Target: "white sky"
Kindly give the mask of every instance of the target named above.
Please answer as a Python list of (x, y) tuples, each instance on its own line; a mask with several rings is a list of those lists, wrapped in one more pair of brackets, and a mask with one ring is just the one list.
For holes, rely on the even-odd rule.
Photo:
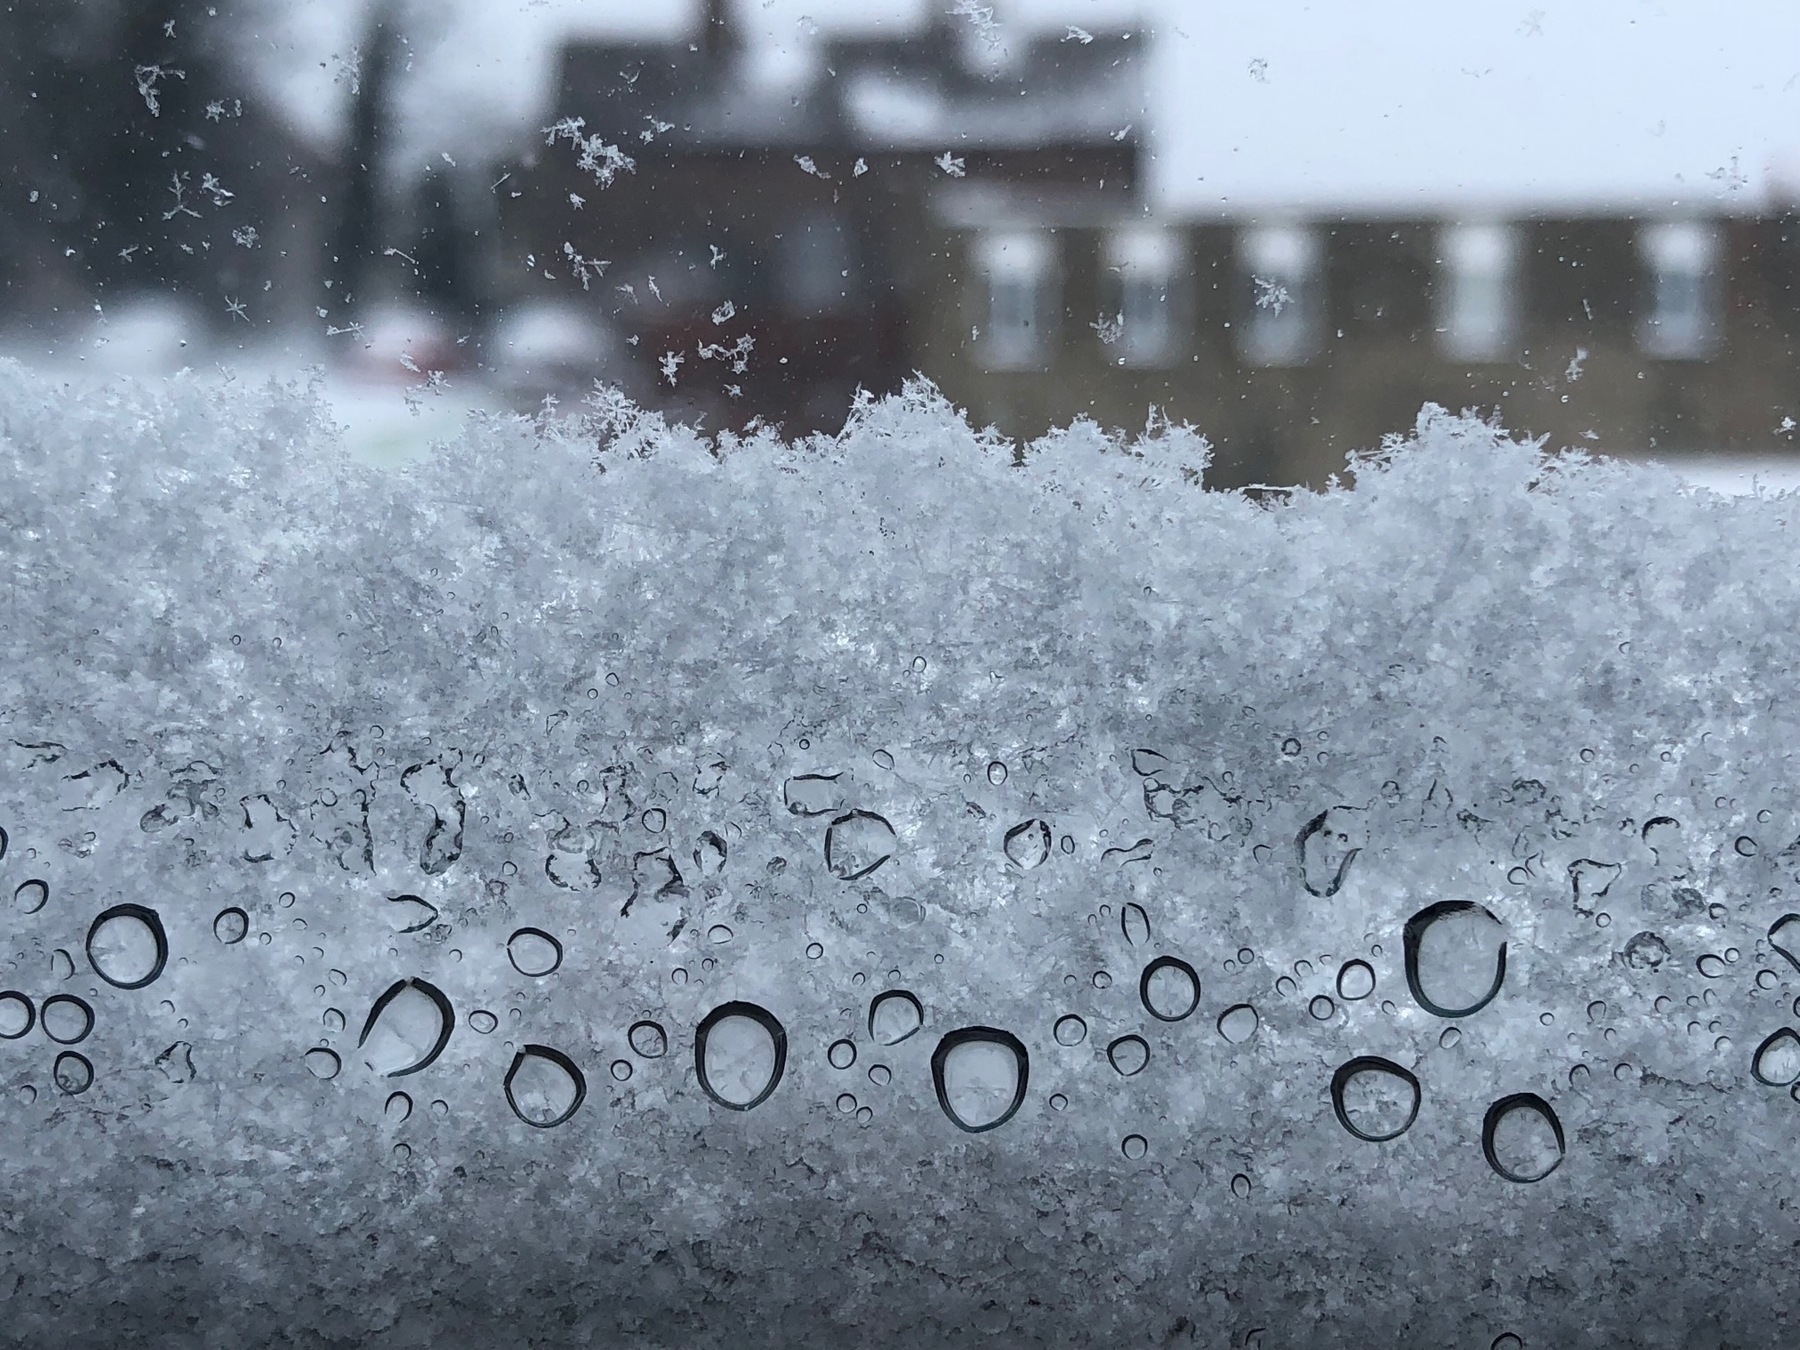
[[(1071, 23), (1098, 31), (1140, 19), (1154, 29), (1146, 121), (1152, 152), (1148, 188), (1154, 208), (1170, 216), (1406, 211), (1756, 209), (1775, 195), (1800, 199), (1800, 3), (1789, 0), (1125, 0), (986, 0), (1006, 29), (1062, 31)], [(400, 92), (405, 157), (420, 166), (446, 152), (460, 163), (492, 159), (546, 123), (558, 43), (574, 33), (670, 36), (694, 29), (699, 0), (413, 0), (411, 66)], [(367, 0), (274, 4), (255, 49), (259, 74), (301, 134), (324, 144), (340, 133), (349, 83), (343, 73)], [(801, 56), (813, 33), (908, 30), (953, 0), (738, 0), (737, 13), (752, 47), (775, 66)]]

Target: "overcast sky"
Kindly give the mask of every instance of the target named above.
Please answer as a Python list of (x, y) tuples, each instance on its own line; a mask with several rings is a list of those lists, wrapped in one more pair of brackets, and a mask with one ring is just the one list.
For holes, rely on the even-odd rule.
[[(1145, 122), (1152, 153), (1148, 188), (1154, 209), (1173, 216), (1246, 213), (1420, 211), (1757, 209), (1776, 195), (1800, 198), (1800, 5), (1790, 0), (1300, 0), (987, 0), (1004, 32), (1064, 32), (1071, 23), (1095, 32), (1140, 22), (1153, 32)], [(669, 37), (693, 30), (699, 0), (415, 0), (410, 69), (400, 93), (405, 157), (422, 165), (444, 153), (469, 164), (495, 158), (553, 117), (549, 102), (558, 44), (575, 33)], [(311, 0), (278, 8), (256, 43), (258, 75), (300, 132), (323, 143), (340, 134), (348, 85), (345, 69), (366, 0)], [(822, 33), (911, 30), (954, 0), (739, 0), (734, 11), (757, 58), (778, 67)]]

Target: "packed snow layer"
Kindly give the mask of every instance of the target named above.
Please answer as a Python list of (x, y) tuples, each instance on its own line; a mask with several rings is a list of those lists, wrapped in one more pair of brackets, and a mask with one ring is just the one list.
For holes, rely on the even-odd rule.
[(1796, 880), (1794, 499), (1696, 494), (1659, 470), (1547, 455), (1491, 426), (1433, 411), (1325, 493), (1257, 500), (1204, 490), (1205, 442), (1162, 425), (1133, 441), (1082, 424), (1022, 449), (972, 430), (926, 386), (858, 408), (838, 438), (708, 442), (616, 404), (556, 425), (494, 416), (404, 472), (354, 466), (303, 389), (221, 395), (187, 379), (82, 392), (0, 365), (5, 561), (0, 894), (11, 896), (1, 994), (0, 1341), (26, 1345), (655, 1345), (1745, 1346), (1792, 1342), (1796, 1172), (1800, 919), (1784, 926)]

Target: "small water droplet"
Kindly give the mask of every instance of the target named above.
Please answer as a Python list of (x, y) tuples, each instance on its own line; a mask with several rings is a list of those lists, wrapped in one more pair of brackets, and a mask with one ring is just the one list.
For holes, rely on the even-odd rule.
[[(1671, 952), (1667, 945), (1657, 934), (1648, 931), (1635, 934), (1626, 944), (1624, 951), (1625, 962), (1631, 969), (1654, 970), (1670, 958)], [(1800, 928), (1796, 928), (1796, 938), (1800, 938)], [(1800, 970), (1800, 962), (1796, 962), (1796, 968)]]
[(666, 812), (660, 808), (652, 807), (644, 811), (640, 818), (641, 825), (648, 832), (654, 834), (661, 834), (666, 827), (667, 821)]
[(1722, 977), (1726, 972), (1726, 964), (1721, 956), (1708, 952), (1697, 959), (1696, 966), (1700, 974), (1709, 979)]
[(89, 962), (96, 974), (113, 986), (126, 990), (142, 988), (154, 982), (162, 973), (168, 958), (167, 938), (160, 918), (153, 910), (137, 904), (120, 904), (103, 911), (91, 924), (86, 939), (86, 950)]
[(1501, 1334), (1494, 1339), (1490, 1346), (1490, 1350), (1522, 1350), (1524, 1343), (1520, 1337), (1509, 1332)]
[(1108, 1063), (1123, 1077), (1135, 1076), (1147, 1066), (1150, 1056), (1149, 1047), (1144, 1039), (1134, 1034), (1129, 1034), (1115, 1039), (1107, 1048)]
[(0, 991), (0, 1039), (14, 1040), (22, 1038), (30, 1031), (36, 1020), (36, 1012), (30, 997), (18, 991)]
[(86, 1039), (93, 1029), (94, 1015), (92, 1007), (86, 1001), (71, 995), (57, 994), (44, 999), (39, 1012), (40, 1022), (46, 1036), (57, 1043), (67, 1045), (77, 1044)]
[(927, 668), (927, 660), (922, 656), (915, 656), (911, 663), (911, 668), (914, 674), (923, 674)]
[(52, 1073), (53, 1080), (58, 1089), (65, 1094), (71, 1096), (83, 1094), (91, 1087), (94, 1077), (92, 1064), (85, 1056), (73, 1051), (64, 1051), (58, 1055), (54, 1063)]
[(384, 1117), (389, 1124), (400, 1124), (409, 1119), (413, 1109), (413, 1102), (411, 1097), (403, 1091), (395, 1091), (388, 1096), (384, 1105)]
[(1121, 1141), (1121, 1152), (1126, 1159), (1134, 1161), (1139, 1160), (1146, 1156), (1148, 1149), (1148, 1143), (1144, 1136), (1136, 1134), (1129, 1134)]
[(700, 1087), (717, 1103), (731, 1110), (751, 1110), (769, 1097), (776, 1089), (784, 1071), (787, 1052), (787, 1035), (780, 1021), (766, 1009), (747, 1002), (735, 1001), (720, 1005), (707, 1014), (695, 1033), (695, 1061)]
[(48, 900), (49, 890), (47, 883), (39, 879), (31, 879), (23, 882), (15, 889), (13, 902), (16, 909), (23, 914), (34, 914), (43, 909)]
[(1566, 1152), (1565, 1136), (1559, 1119), (1549, 1103), (1534, 1093), (1518, 1093), (1498, 1100), (1489, 1107), (1483, 1121), (1482, 1147), (1490, 1167), (1506, 1180), (1522, 1183), (1536, 1182), (1550, 1175), (1562, 1162)]
[(1800, 1079), (1800, 1035), (1790, 1028), (1781, 1028), (1764, 1039), (1753, 1054), (1751, 1069), (1754, 1077), (1761, 1083), (1771, 1086), (1786, 1086)]
[(1309, 1013), (1315, 1020), (1324, 1021), (1333, 1017), (1336, 1011), (1335, 1002), (1328, 996), (1321, 994), (1313, 997), (1309, 1004)]
[(1048, 860), (1051, 851), (1052, 831), (1048, 822), (1034, 817), (1017, 825), (1006, 831), (1003, 842), (1003, 851), (1011, 862), (1022, 869), (1028, 870), (1038, 867)]
[(494, 1013), (485, 1009), (476, 1009), (469, 1014), (468, 1019), (469, 1026), (476, 1032), (483, 1035), (490, 1034), (496, 1030), (498, 1025), (498, 1019)]
[(1068, 1098), (1063, 1094), (1059, 1092), (1051, 1094), (1047, 1101), (1051, 1110), (1058, 1112), (1066, 1110), (1068, 1103)]
[(826, 831), (824, 854), (828, 870), (841, 880), (857, 880), (870, 875), (890, 859), (897, 845), (897, 838), (892, 827), (884, 817), (870, 811), (854, 810), (835, 818)]
[(1120, 914), (1121, 930), (1126, 941), (1133, 946), (1140, 946), (1148, 943), (1151, 935), (1147, 913), (1142, 906), (1134, 902), (1128, 902), (1121, 907)]
[(315, 1047), (306, 1052), (304, 1058), (305, 1067), (316, 1078), (327, 1081), (335, 1079), (341, 1070), (341, 1060), (335, 1052), (323, 1047)]
[(1181, 1021), (1193, 1013), (1200, 1001), (1201, 987), (1198, 974), (1190, 964), (1178, 958), (1166, 955), (1157, 958), (1145, 966), (1139, 981), (1140, 1001), (1153, 1017), (1165, 1022)]
[(1093, 987), (1099, 990), (1104, 990), (1110, 988), (1112, 984), (1112, 978), (1106, 970), (1100, 970), (1095, 972), (1092, 978)]
[(633, 1071), (633, 1066), (629, 1061), (621, 1058), (613, 1061), (609, 1067), (609, 1072), (614, 1081), (625, 1082), (631, 1078)]
[(1232, 1194), (1239, 1199), (1248, 1199), (1252, 1190), (1251, 1182), (1247, 1175), (1242, 1173), (1237, 1173), (1231, 1178), (1230, 1187)]
[(1311, 894), (1320, 898), (1331, 898), (1342, 888), (1350, 867), (1360, 851), (1360, 831), (1352, 808), (1336, 806), (1318, 814), (1303, 827), (1296, 838), (1303, 887)]
[(523, 1122), (536, 1128), (551, 1128), (565, 1122), (575, 1114), (586, 1096), (585, 1078), (572, 1060), (560, 1051), (543, 1045), (527, 1044), (516, 1054), (503, 1083), (503, 1089), (510, 1107)]
[(1447, 1050), (1452, 1049), (1459, 1045), (1462, 1038), (1462, 1032), (1458, 1027), (1452, 1026), (1444, 1029), (1439, 1038), (1440, 1047)]
[(916, 996), (907, 990), (893, 989), (877, 995), (871, 1002), (868, 1018), (868, 1026), (871, 1037), (879, 1044), (892, 1045), (902, 1042), (920, 1030), (923, 1022), (922, 1005)]
[(1024, 1045), (1011, 1033), (991, 1027), (973, 1026), (946, 1033), (934, 1051), (931, 1063), (934, 1087), (941, 1108), (954, 1125), (967, 1132), (982, 1132), (1002, 1126), (1016, 1113), (1026, 1094), (1029, 1074), (1029, 1055)]
[(1765, 969), (1759, 970), (1755, 978), (1756, 987), (1765, 991), (1774, 988), (1778, 982), (1778, 978), (1772, 970)]
[(668, 1048), (668, 1039), (664, 1028), (657, 1022), (648, 1019), (635, 1022), (628, 1031), (628, 1043), (635, 1054), (646, 1059), (656, 1059), (665, 1055)]
[(1054, 1025), (1053, 1034), (1057, 1043), (1066, 1047), (1079, 1046), (1086, 1038), (1089, 1031), (1085, 1022), (1079, 1015), (1070, 1014), (1060, 1017)]
[(529, 977), (543, 977), (552, 974), (559, 968), (563, 955), (562, 943), (549, 933), (535, 927), (524, 927), (515, 931), (508, 940), (507, 949), (509, 960), (516, 970)]
[(388, 1077), (403, 1076), (421, 1071), (437, 1059), (450, 1039), (455, 1019), (450, 1001), (437, 986), (416, 978), (394, 982), (372, 1005), (357, 1043), (366, 1063), (374, 1072)]
[(1347, 1061), (1334, 1072), (1330, 1089), (1333, 1108), (1339, 1123), (1355, 1137), (1370, 1142), (1385, 1142), (1403, 1135), (1417, 1117), (1421, 1099), (1420, 1081), (1409, 1071), (1390, 1060), (1375, 1056), (1360, 1056)]
[(877, 749), (872, 756), (873, 762), (880, 768), (884, 770), (892, 770), (895, 766), (895, 759), (886, 749)]
[(817, 960), (821, 958), (824, 952), (823, 945), (817, 942), (812, 942), (807, 945), (805, 952), (807, 959), (812, 960)]
[(1735, 852), (1740, 856), (1747, 857), (1755, 857), (1759, 851), (1758, 843), (1750, 836), (1739, 836), (1734, 843)]
[(1376, 990), (1376, 979), (1373, 969), (1368, 962), (1358, 959), (1347, 962), (1340, 968), (1336, 983), (1338, 996), (1347, 1001), (1359, 1001), (1368, 997)]
[(827, 1056), (828, 1061), (833, 1068), (841, 1070), (847, 1069), (855, 1063), (857, 1055), (856, 1047), (852, 1041), (845, 1037), (835, 1041), (828, 1047)]
[(1002, 761), (994, 760), (987, 765), (986, 774), (988, 781), (996, 787), (1003, 785), (1008, 779), (1008, 768)]
[(1217, 1030), (1222, 1038), (1233, 1045), (1247, 1043), (1256, 1033), (1259, 1027), (1260, 1019), (1254, 1008), (1248, 1002), (1231, 1006), (1221, 1013), (1217, 1021)]
[(1468, 1016), (1488, 1005), (1499, 993), (1504, 981), (1507, 943), (1504, 926), (1488, 909), (1467, 901), (1443, 901), (1429, 906), (1406, 921), (1403, 932), (1406, 980), (1415, 999), (1426, 1011), (1442, 1017)]
[(886, 1086), (891, 1080), (891, 1070), (887, 1065), (878, 1063), (870, 1066), (867, 1073), (869, 1080), (877, 1086)]

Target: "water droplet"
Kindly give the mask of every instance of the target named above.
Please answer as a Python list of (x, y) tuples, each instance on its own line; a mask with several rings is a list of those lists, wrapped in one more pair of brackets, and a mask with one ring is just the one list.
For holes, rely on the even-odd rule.
[[(1634, 969), (1655, 970), (1669, 958), (1671, 953), (1665, 942), (1655, 933), (1645, 931), (1635, 934), (1627, 943), (1624, 950), (1624, 958), (1628, 966)], [(1795, 929), (1795, 937), (1800, 940), (1800, 926)], [(1800, 962), (1796, 962), (1796, 968), (1800, 970)]]
[(1120, 1075), (1126, 1077), (1134, 1076), (1147, 1066), (1150, 1055), (1149, 1048), (1144, 1039), (1134, 1034), (1129, 1034), (1115, 1039), (1107, 1048), (1108, 1061)]
[(1052, 831), (1048, 822), (1034, 817), (1009, 829), (1004, 836), (1003, 849), (1007, 858), (1018, 867), (1028, 870), (1038, 867), (1048, 860), (1051, 851)]
[(508, 959), (518, 972), (529, 977), (545, 977), (559, 969), (563, 954), (561, 941), (543, 930), (531, 927), (524, 927), (515, 931), (508, 940), (507, 949)]
[(700, 874), (705, 877), (715, 876), (721, 873), (727, 860), (727, 846), (723, 837), (715, 831), (702, 831), (693, 854), (694, 862)]
[(1458, 1027), (1452, 1026), (1444, 1029), (1439, 1038), (1440, 1047), (1447, 1050), (1455, 1048), (1460, 1042), (1462, 1038), (1462, 1032)]
[(370, 1069), (387, 1077), (410, 1075), (427, 1067), (444, 1051), (454, 1027), (454, 1013), (449, 1000), (438, 987), (417, 978), (394, 982), (372, 1005), (357, 1043)]
[(736, 1001), (723, 1004), (709, 1012), (697, 1029), (695, 1041), (696, 1070), (701, 1087), (715, 1102), (731, 1110), (750, 1110), (768, 1098), (778, 1085), (785, 1068), (788, 1038), (781, 1024), (770, 1011), (749, 1002)]
[(13, 904), (21, 914), (34, 914), (43, 909), (48, 900), (49, 890), (47, 883), (39, 879), (31, 879), (23, 882), (15, 890)]
[(384, 1118), (391, 1124), (400, 1124), (409, 1119), (413, 1109), (413, 1100), (405, 1091), (394, 1091), (386, 1100), (384, 1107)]
[(1251, 1193), (1252, 1188), (1250, 1180), (1246, 1174), (1238, 1173), (1231, 1178), (1230, 1187), (1232, 1194), (1239, 1199), (1248, 1199)]
[(1303, 886), (1311, 895), (1329, 899), (1341, 889), (1351, 865), (1361, 848), (1356, 841), (1361, 833), (1350, 807), (1337, 806), (1320, 813), (1305, 825), (1296, 837)]
[(1134, 1161), (1140, 1160), (1146, 1156), (1148, 1149), (1148, 1142), (1142, 1135), (1134, 1134), (1129, 1134), (1121, 1141), (1121, 1152), (1126, 1159)]
[(526, 1044), (516, 1055), (505, 1077), (503, 1088), (509, 1106), (524, 1123), (537, 1128), (549, 1128), (562, 1124), (572, 1117), (585, 1099), (586, 1085), (584, 1076), (572, 1060), (560, 1051), (539, 1044)]
[(1507, 941), (1504, 927), (1492, 913), (1480, 905), (1464, 901), (1441, 901), (1425, 908), (1406, 922), (1403, 933), (1406, 980), (1416, 1001), (1427, 1011), (1442, 1017), (1462, 1017), (1478, 1012), (1496, 997), (1504, 982)]
[(342, 1032), (346, 1025), (346, 1018), (342, 1011), (336, 1008), (327, 1008), (322, 1015), (322, 1023), (329, 1032)]
[(192, 1044), (185, 1041), (177, 1041), (169, 1046), (155, 1058), (155, 1065), (168, 1081), (177, 1085), (189, 1082), (196, 1076), (191, 1054)]
[(1170, 762), (1165, 756), (1153, 750), (1140, 748), (1133, 751), (1131, 757), (1132, 770), (1141, 777), (1156, 778), (1169, 772)]
[(1047, 1101), (1051, 1110), (1059, 1112), (1066, 1110), (1068, 1103), (1066, 1095), (1059, 1092), (1051, 1094)]
[(34, 1006), (29, 996), (17, 991), (0, 991), (0, 1039), (20, 1039), (27, 1034), (35, 1023), (36, 1015)]
[[(328, 970), (327, 977), (330, 983), (334, 986), (341, 988), (346, 986), (348, 978), (346, 972), (335, 968)], [(452, 957), (457, 954), (453, 950)]]
[(38, 1094), (36, 1088), (29, 1083), (18, 1088), (17, 1098), (20, 1103), (27, 1106), (35, 1103)]
[(85, 1056), (73, 1051), (64, 1051), (57, 1056), (53, 1066), (52, 1076), (57, 1088), (65, 1094), (71, 1096), (83, 1094), (92, 1086), (94, 1075), (92, 1064)]
[(872, 756), (873, 762), (880, 768), (884, 770), (892, 770), (895, 766), (894, 757), (884, 749), (877, 749)]
[(1696, 967), (1701, 975), (1710, 979), (1722, 977), (1726, 972), (1726, 964), (1721, 956), (1711, 953), (1701, 955), (1696, 962)]
[(1147, 914), (1143, 907), (1132, 901), (1121, 906), (1120, 915), (1121, 930), (1128, 944), (1138, 946), (1147, 944), (1150, 938), (1150, 926)]
[(1247, 1043), (1256, 1033), (1259, 1027), (1260, 1019), (1254, 1008), (1248, 1003), (1240, 1003), (1226, 1009), (1217, 1019), (1217, 1030), (1222, 1038), (1233, 1045)]
[(805, 950), (806, 957), (810, 960), (818, 960), (823, 956), (824, 949), (821, 943), (813, 942), (808, 944)]
[(87, 1038), (94, 1026), (94, 1013), (92, 1007), (82, 999), (67, 994), (56, 994), (45, 999), (41, 1005), (40, 1018), (45, 1035), (51, 1040), (64, 1045), (78, 1044)]
[(417, 895), (404, 894), (389, 898), (386, 916), (393, 931), (403, 935), (428, 931), (438, 922), (439, 912), (436, 907)]
[(631, 1078), (633, 1071), (633, 1066), (629, 1061), (621, 1058), (613, 1061), (609, 1067), (609, 1072), (614, 1081), (625, 1082)]
[(1529, 1183), (1544, 1179), (1562, 1163), (1567, 1146), (1560, 1121), (1549, 1103), (1534, 1093), (1518, 1093), (1498, 1100), (1489, 1107), (1483, 1121), (1482, 1144), (1487, 1161), (1498, 1175), (1512, 1182)]
[(1147, 1011), (1159, 1021), (1172, 1022), (1183, 1020), (1194, 1012), (1200, 1000), (1201, 988), (1198, 974), (1190, 964), (1178, 958), (1166, 955), (1157, 958), (1144, 967), (1139, 984), (1140, 1000)]
[(825, 859), (828, 870), (841, 880), (858, 880), (871, 874), (891, 857), (897, 845), (895, 832), (884, 817), (869, 811), (854, 810), (836, 818), (827, 829), (825, 841)]
[(1501, 1334), (1494, 1339), (1490, 1346), (1490, 1350), (1523, 1350), (1523, 1340), (1518, 1336), (1510, 1332)]
[(1376, 978), (1370, 963), (1357, 959), (1345, 963), (1339, 970), (1336, 985), (1339, 997), (1347, 1001), (1359, 1001), (1370, 996), (1376, 988)]
[(783, 785), (784, 802), (790, 814), (809, 817), (834, 813), (842, 808), (844, 791), (848, 784), (839, 782), (845, 776), (841, 774), (806, 774), (788, 778)]
[(86, 939), (86, 952), (92, 969), (106, 982), (122, 989), (138, 989), (153, 983), (163, 971), (168, 955), (167, 939), (160, 917), (153, 911), (137, 904), (120, 904), (103, 911), (91, 924)]
[(910, 991), (895, 989), (883, 992), (872, 1000), (868, 1017), (868, 1026), (871, 1037), (879, 1044), (892, 1045), (902, 1042), (920, 1030), (923, 1022), (922, 1004)]
[(490, 1034), (497, 1029), (498, 1019), (494, 1013), (485, 1009), (478, 1009), (471, 1012), (468, 1017), (468, 1021), (470, 1028), (479, 1034), (485, 1035)]
[(1281, 744), (1281, 751), (1284, 756), (1292, 757), (1298, 755), (1302, 749), (1302, 743), (1297, 737), (1286, 737)]
[(1316, 1020), (1323, 1021), (1328, 1020), (1334, 1016), (1336, 1008), (1332, 999), (1325, 995), (1321, 994), (1313, 997), (1309, 1004), (1309, 1014)]
[(1758, 971), (1755, 980), (1757, 988), (1765, 991), (1774, 988), (1778, 982), (1778, 978), (1772, 970), (1764, 969)]
[(1734, 850), (1739, 856), (1748, 857), (1755, 857), (1759, 851), (1758, 843), (1750, 836), (1739, 836), (1734, 843)]
[(628, 1042), (633, 1052), (645, 1059), (656, 1059), (666, 1054), (668, 1047), (667, 1033), (660, 1024), (652, 1020), (641, 1020), (634, 1023), (628, 1031)]
[(878, 1063), (870, 1066), (867, 1075), (870, 1081), (877, 1086), (886, 1086), (891, 1080), (891, 1069), (886, 1065)]
[(1768, 932), (1768, 940), (1770, 947), (1784, 958), (1800, 972), (1800, 914), (1788, 913), (1778, 918), (1771, 926)]
[(1088, 1030), (1085, 1021), (1079, 1015), (1069, 1014), (1059, 1018), (1055, 1024), (1053, 1031), (1054, 1038), (1058, 1044), (1068, 1047), (1079, 1045), (1087, 1038)]
[(316, 1078), (327, 1081), (335, 1079), (341, 1070), (341, 1060), (335, 1052), (323, 1047), (315, 1047), (306, 1052), (304, 1058), (305, 1067)]
[(660, 808), (652, 807), (643, 812), (639, 822), (647, 832), (654, 834), (662, 833), (666, 827), (667, 821), (666, 812)]
[(1781, 1028), (1764, 1039), (1754, 1052), (1751, 1067), (1753, 1076), (1761, 1083), (1771, 1086), (1786, 1086), (1800, 1079), (1800, 1037), (1792, 1028)]
[(969, 1132), (983, 1132), (1001, 1126), (1013, 1116), (1022, 1103), (1028, 1086), (1029, 1056), (1025, 1046), (1012, 1033), (989, 1027), (976, 1026), (958, 1029), (943, 1036), (933, 1054), (931, 1064), (934, 1085), (940, 1106), (955, 1126)]
[(1110, 988), (1112, 984), (1112, 978), (1106, 970), (1100, 970), (1095, 972), (1092, 978), (1093, 987), (1099, 990), (1104, 990)]
[(841, 1070), (847, 1069), (855, 1063), (857, 1052), (854, 1043), (846, 1037), (833, 1042), (829, 1047), (827, 1053), (827, 1060), (833, 1068)]
[(1008, 768), (1004, 763), (998, 760), (989, 762), (986, 772), (989, 783), (997, 787), (1003, 785), (1008, 779)]
[(248, 932), (249, 924), (248, 917), (244, 910), (236, 907), (227, 907), (219, 912), (213, 923), (213, 931), (218, 941), (226, 945), (235, 945), (243, 941)]
[(1741, 957), (1741, 953), (1739, 949), (1735, 947), (1727, 947), (1723, 954), (1725, 960), (1727, 964), (1735, 964)]
[(1330, 1090), (1333, 1108), (1339, 1123), (1356, 1138), (1371, 1142), (1384, 1142), (1399, 1137), (1415, 1122), (1422, 1094), (1418, 1078), (1400, 1065), (1379, 1056), (1358, 1056), (1341, 1065), (1333, 1074)]
[(911, 668), (914, 674), (922, 674), (926, 671), (928, 662), (923, 656), (915, 656), (911, 663)]

